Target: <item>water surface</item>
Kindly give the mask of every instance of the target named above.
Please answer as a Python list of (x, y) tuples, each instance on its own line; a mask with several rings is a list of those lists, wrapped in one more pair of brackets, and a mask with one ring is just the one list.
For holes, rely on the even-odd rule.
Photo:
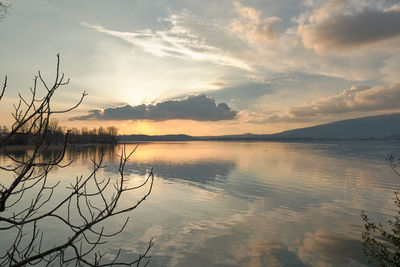
[[(126, 167), (127, 178), (133, 184), (144, 179), (152, 167), (156, 176), (153, 191), (148, 199), (130, 215), (132, 220), (123, 233), (110, 241), (108, 254), (114, 254), (117, 248), (123, 248), (122, 258), (135, 257), (144, 250), (150, 238), (154, 238), (155, 244), (151, 252), (152, 258), (149, 266), (341, 266), (346, 265), (359, 266), (370, 265), (362, 252), (361, 235), (363, 227), (360, 215), (363, 209), (376, 220), (385, 220), (394, 213), (393, 191), (399, 189), (400, 180), (390, 168), (386, 159), (389, 155), (400, 156), (400, 143), (379, 141), (359, 142), (298, 143), (258, 142), (174, 142), (141, 144)], [(75, 160), (69, 168), (55, 170), (52, 174), (52, 179), (66, 181), (78, 175), (89, 173), (91, 169), (90, 159), (100, 152), (96, 147), (71, 147), (66, 158)], [(105, 177), (118, 177), (118, 159), (116, 155), (121, 150), (121, 146), (105, 149), (105, 168), (98, 174)], [(130, 192), (122, 201), (122, 206), (140, 197), (140, 192)], [(109, 222), (111, 228), (124, 221), (120, 218)], [(47, 225), (49, 236), (52, 229), (58, 231)], [(3, 155), (0, 162), (7, 164)], [(127, 149), (135, 148), (132, 143)]]

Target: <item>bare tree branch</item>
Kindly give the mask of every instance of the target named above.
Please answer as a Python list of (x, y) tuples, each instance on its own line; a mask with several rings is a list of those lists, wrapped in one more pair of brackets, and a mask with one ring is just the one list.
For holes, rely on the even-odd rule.
[[(16, 266), (35, 265), (65, 265), (69, 264), (95, 266), (128, 265), (147, 265), (150, 257), (148, 253), (153, 245), (152, 239), (143, 254), (129, 262), (118, 262), (121, 251), (112, 259), (106, 258), (104, 252), (96, 251), (99, 246), (106, 243), (108, 238), (118, 235), (124, 230), (129, 220), (128, 216), (120, 228), (110, 232), (104, 227), (109, 219), (133, 211), (149, 196), (152, 190), (154, 181), (153, 170), (149, 172), (144, 182), (134, 187), (127, 187), (124, 168), (138, 146), (128, 153), (124, 144), (119, 159), (119, 173), (114, 183), (112, 178), (100, 179), (96, 176), (103, 167), (104, 151), (100, 152), (100, 158), (92, 160), (93, 167), (92, 172), (85, 176), (76, 177), (74, 182), (68, 187), (69, 193), (60, 200), (54, 201), (55, 190), (60, 183), (49, 185), (49, 175), (54, 168), (66, 168), (71, 162), (63, 164), (67, 148), (68, 132), (65, 136), (62, 148), (59, 152), (49, 159), (45, 159), (44, 155), (49, 149), (46, 139), (49, 133), (49, 126), (52, 115), (71, 111), (80, 105), (87, 94), (83, 92), (77, 103), (71, 107), (56, 111), (52, 109), (51, 101), (57, 91), (60, 87), (68, 84), (69, 80), (64, 81), (64, 74), (60, 74), (60, 58), (58, 54), (55, 79), (52, 85), (47, 84), (39, 71), (30, 90), (31, 94), (29, 99), (19, 95), (20, 101), (14, 108), (13, 117), (15, 121), (12, 126), (10, 132), (0, 140), (0, 149), (13, 164), (9, 166), (0, 166), (1, 170), (12, 174), (13, 178), (10, 184), (0, 184), (0, 231), (11, 231), (15, 237), (9, 248), (6, 252), (0, 252), (0, 265)], [(66, 233), (71, 233), (64, 241), (49, 248), (48, 244), (44, 244), (44, 237), (38, 223), (50, 220), (55, 220), (66, 229)], [(15, 157), (9, 151), (9, 142), (20, 136), (32, 138), (33, 148), (21, 157)], [(126, 207), (120, 207), (119, 203), (125, 192), (142, 188), (146, 190), (138, 201)], [(18, 204), (27, 201), (26, 195), (34, 193), (27, 207), (21, 208)], [(39, 82), (46, 92), (43, 97), (38, 97)], [(0, 95), (0, 101), (6, 90), (7, 81), (6, 77)], [(99, 199), (101, 204), (95, 204)]]

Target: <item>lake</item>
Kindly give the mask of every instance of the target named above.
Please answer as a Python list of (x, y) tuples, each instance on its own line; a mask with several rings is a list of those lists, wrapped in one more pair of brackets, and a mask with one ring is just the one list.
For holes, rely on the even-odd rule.
[[(134, 258), (145, 249), (149, 240), (153, 238), (155, 244), (152, 248), (150, 266), (353, 266), (366, 266), (370, 264), (362, 252), (361, 234), (364, 228), (361, 218), (362, 209), (375, 220), (384, 221), (394, 214), (393, 191), (399, 189), (400, 177), (396, 176), (386, 160), (389, 155), (400, 156), (400, 141), (336, 141), (330, 142), (288, 143), (272, 142), (158, 142), (141, 144), (125, 168), (127, 179), (133, 183), (143, 181), (150, 169), (154, 169), (155, 179), (153, 191), (147, 200), (129, 215), (131, 219), (123, 233), (111, 239), (108, 245), (108, 254), (112, 255), (118, 248), (122, 248), (122, 259)], [(99, 154), (99, 147), (75, 146), (68, 150), (65, 160), (74, 160), (68, 168), (53, 170), (51, 177), (54, 181), (61, 180), (61, 188), (77, 176), (89, 173), (92, 167), (90, 159)], [(106, 177), (117, 177), (120, 146), (105, 148), (105, 167), (97, 175)], [(57, 242), (61, 228), (49, 224), (43, 226), (43, 232)], [(142, 192), (129, 191), (120, 205), (136, 201)], [(107, 222), (110, 229), (123, 223), (123, 217)], [(0, 162), (3, 166), (9, 164), (2, 154)], [(128, 144), (127, 149), (133, 149), (135, 144)], [(3, 233), (2, 240), (7, 238)]]

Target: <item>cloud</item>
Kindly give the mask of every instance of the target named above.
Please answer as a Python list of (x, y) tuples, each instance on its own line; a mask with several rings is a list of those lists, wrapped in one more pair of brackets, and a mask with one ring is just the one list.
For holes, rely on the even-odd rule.
[(385, 11), (395, 11), (400, 12), (400, 4), (395, 4), (397, 5), (394, 5), (390, 7), (385, 9)]
[(71, 120), (144, 120), (161, 121), (177, 119), (201, 121), (211, 121), (230, 120), (236, 117), (237, 112), (230, 109), (228, 105), (224, 103), (216, 104), (215, 99), (202, 94), (199, 95), (192, 95), (183, 99), (162, 101), (154, 105), (152, 104), (146, 105), (144, 104), (135, 106), (127, 105), (102, 109), (95, 109), (89, 110), (89, 114), (69, 119)]
[[(93, 24), (82, 24), (91, 29), (113, 37), (110, 42), (123, 40), (129, 44), (128, 48), (134, 48), (146, 52), (137, 54), (130, 64), (134, 65), (138, 56), (146, 57), (150, 54), (156, 56), (148, 60), (166, 63), (157, 70), (181, 73), (182, 69), (175, 69), (179, 64), (192, 66), (194, 71), (184, 75), (190, 77), (197, 77), (195, 73), (203, 73), (203, 79), (197, 79), (184, 87), (181, 92), (169, 96), (199, 92), (208, 86), (201, 83), (206, 80), (206, 85), (216, 80), (225, 82), (232, 86), (237, 86), (250, 77), (258, 77), (268, 79), (282, 73), (290, 74), (298, 72), (336, 77), (350, 81), (358, 81), (377, 82), (378, 80), (392, 83), (396, 82), (396, 60), (390, 60), (400, 52), (399, 38), (383, 36), (381, 41), (360, 41), (356, 42), (358, 35), (381, 34), (379, 27), (384, 27), (389, 20), (378, 21), (378, 16), (369, 16), (370, 13), (379, 14), (385, 18), (397, 12), (393, 4), (376, 4), (370, 0), (339, 0), (329, 1), (325, 5), (317, 6), (320, 1), (306, 1), (311, 4), (305, 9), (296, 7), (290, 19), (281, 12), (270, 10), (264, 10), (258, 2), (251, 6), (235, 1), (223, 16), (211, 15), (194, 10), (176, 9), (166, 17), (162, 17), (153, 28), (146, 28), (124, 32)], [(369, 26), (362, 25), (360, 21), (363, 16), (371, 18), (373, 32), (369, 33)], [(341, 28), (337, 28), (344, 23), (339, 18), (347, 18), (344, 31), (347, 35), (341, 35)], [(121, 57), (116, 57), (116, 61), (127, 60), (130, 56), (121, 53)], [(139, 68), (136, 66), (123, 66), (128, 76), (131, 68)], [(322, 29), (324, 25), (333, 25), (327, 29), (328, 37)], [(180, 85), (173, 84), (170, 88), (178, 88)], [(212, 81), (206, 79), (214, 74)], [(236, 68), (223, 68), (219, 66), (228, 66)], [(183, 60), (168, 60), (171, 58), (177, 58)], [(154, 100), (155, 97), (143, 101)], [(350, 32), (354, 27), (356, 32)]]
[[(335, 1), (324, 6), (314, 12), (309, 18), (309, 24), (299, 24), (297, 33), (301, 38), (305, 47), (309, 49), (313, 49), (319, 53), (334, 51), (340, 51), (353, 50), (362, 46), (394, 38), (400, 36), (400, 11), (394, 8), (383, 10), (365, 8), (360, 12), (354, 14), (342, 13), (336, 12), (342, 10), (346, 5), (347, 1)], [(386, 47), (381, 49), (388, 49)]]
[(375, 111), (395, 109), (399, 109), (400, 97), (400, 84), (393, 84), (386, 86), (376, 86), (371, 88), (364, 86), (354, 86), (349, 89), (331, 97), (321, 98), (309, 103), (293, 107), (289, 109), (289, 115), (296, 117), (303, 117), (321, 115), (326, 115), (337, 114), (361, 111)]
[[(146, 28), (127, 32), (112, 30), (104, 26), (82, 23), (87, 27), (126, 42), (139, 49), (157, 57), (161, 62), (164, 57), (169, 65), (178, 62), (167, 60), (171, 58), (183, 59), (185, 63), (195, 64), (197, 68), (200, 62), (209, 62), (217, 69), (219, 77), (227, 77), (232, 80), (231, 84), (251, 76), (261, 76), (266, 79), (278, 73), (292, 73), (297, 72), (322, 75), (356, 81), (361, 81), (378, 79), (388, 82), (393, 82), (393, 75), (386, 75), (376, 70), (384, 68), (388, 58), (395, 56), (400, 50), (398, 44), (399, 38), (383, 38), (384, 43), (377, 41), (372, 42), (362, 41), (357, 42), (356, 36), (363, 34), (363, 36), (383, 34), (379, 27), (384, 28), (390, 19), (383, 20), (384, 25), (378, 20), (379, 16), (371, 16), (370, 13), (377, 14), (385, 18), (397, 12), (393, 4), (383, 6), (368, 0), (336, 0), (321, 6), (316, 6), (316, 1), (310, 1), (310, 5), (304, 13), (293, 14), (292, 21), (281, 12), (264, 11), (258, 4), (247, 6), (237, 1), (233, 2), (231, 9), (222, 17), (209, 17), (205, 14), (199, 15), (184, 9), (175, 11), (160, 20), (157, 24), (159, 30)], [(370, 18), (371, 27), (374, 31), (369, 33), (369, 26), (362, 25), (364, 17)], [(346, 18), (343, 32), (348, 35), (341, 35), (341, 18)], [(219, 66), (228, 66), (236, 68), (223, 68)], [(328, 27), (326, 35), (323, 27)], [(191, 93), (199, 91), (195, 88)]]
[(393, 83), (400, 82), (399, 74), (400, 72), (400, 55), (394, 55), (385, 61), (384, 65), (381, 69), (381, 74), (382, 74), (385, 81)]
[(288, 108), (286, 112), (278, 112), (268, 111), (258, 112), (243, 110), (239, 113), (240, 120), (252, 123), (281, 122), (311, 122), (323, 118), (327, 120), (334, 118), (340, 115), (359, 113), (365, 114), (367, 112), (380, 112), (400, 110), (400, 83), (384, 86), (376, 86), (371, 88), (366, 86), (352, 86), (351, 88), (333, 96), (320, 98), (310, 102)]
[(240, 68), (248, 71), (252, 71), (252, 68), (246, 63), (234, 57), (228, 55), (222, 50), (216, 47), (207, 44), (196, 34), (179, 24), (181, 18), (177, 15), (173, 15), (165, 20), (172, 24), (172, 26), (169, 30), (155, 31), (147, 29), (134, 32), (125, 32), (110, 30), (98, 25), (94, 25), (86, 23), (81, 24), (85, 26), (105, 34), (119, 38), (135, 46), (139, 47), (144, 51), (158, 57), (169, 57), (210, 62), (214, 64)]
[(239, 119), (241, 122), (255, 124), (278, 123), (306, 123), (315, 122), (315, 118), (305, 117), (296, 117), (290, 116), (287, 112), (275, 111), (257, 111), (245, 110), (241, 110), (238, 114)]
[[(314, 0), (304, 13), (300, 13), (289, 22), (283, 15), (281, 19), (274, 14), (270, 17), (265, 19), (259, 10), (254, 7), (244, 6), (238, 2), (234, 2), (234, 9), (237, 15), (226, 30), (231, 32), (239, 40), (245, 42), (248, 46), (243, 46), (241, 51), (231, 51), (234, 56), (242, 58), (256, 70), (250, 74), (267, 77), (271, 73), (292, 73), (297, 72), (322, 75), (356, 81), (382, 79), (383, 75), (375, 70), (382, 68), (386, 59), (398, 53), (399, 48), (398, 44), (399, 38), (390, 38), (384, 39), (384, 46), (381, 42), (365, 43), (354, 43), (354, 46), (343, 45), (332, 48), (335, 44), (329, 45), (336, 40), (335, 36), (328, 35), (325, 40), (321, 38), (325, 31), (318, 31), (322, 26), (342, 16), (352, 18), (368, 10), (373, 10), (377, 13), (382, 13), (386, 14), (391, 12), (379, 9), (379, 5), (371, 3), (358, 4), (351, 0), (340, 0), (336, 1), (330, 1), (326, 4), (319, 7), (315, 6)], [(347, 28), (358, 27), (357, 18), (348, 22)], [(363, 33), (367, 27), (361, 25)], [(335, 31), (328, 27), (327, 31)]]
[(217, 90), (209, 91), (206, 93), (210, 96), (222, 101), (229, 103), (233, 107), (237, 109), (242, 109), (256, 103), (260, 100), (260, 97), (274, 93), (274, 89), (272, 88), (271, 84), (266, 84), (252, 83), (247, 82), (236, 86), (228, 86), (221, 88)]
[(243, 6), (240, 2), (236, 1), (235, 0), (234, 5), (236, 11), (240, 16), (241, 17), (248, 20), (254, 24), (259, 24), (260, 22), (260, 20), (259, 15), (260, 17), (259, 10), (258, 12), (255, 8), (247, 6)]
[(242, 34), (247, 38), (253, 41), (271, 41), (276, 39), (278, 35), (276, 31), (276, 25), (282, 20), (277, 16), (266, 18), (263, 21), (260, 17), (260, 13), (256, 9), (252, 7), (244, 6), (239, 2), (234, 2), (235, 10), (240, 17), (232, 22), (232, 32), (236, 32)]
[(337, 1), (332, 1), (325, 4), (318, 8), (314, 9), (312, 13), (309, 18), (310, 23), (319, 23), (323, 21), (331, 16), (337, 12), (342, 10), (349, 4), (349, 0), (335, 0)]

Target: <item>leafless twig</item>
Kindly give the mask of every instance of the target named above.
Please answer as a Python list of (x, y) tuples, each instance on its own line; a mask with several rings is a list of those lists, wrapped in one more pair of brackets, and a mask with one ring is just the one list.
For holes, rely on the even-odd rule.
[[(64, 265), (69, 264), (95, 266), (128, 265), (147, 265), (149, 258), (149, 251), (153, 245), (152, 239), (143, 254), (130, 262), (123, 262), (118, 260), (121, 250), (112, 260), (96, 249), (108, 239), (122, 232), (127, 224), (129, 217), (119, 229), (109, 233), (104, 226), (108, 219), (134, 210), (149, 196), (153, 187), (154, 178), (152, 169), (144, 182), (134, 187), (128, 187), (124, 171), (126, 164), (136, 149), (128, 153), (124, 145), (119, 159), (119, 175), (115, 182), (110, 179), (98, 179), (97, 174), (103, 167), (104, 152), (98, 159), (92, 159), (93, 169), (87, 176), (76, 177), (75, 181), (68, 187), (68, 194), (58, 202), (54, 201), (55, 188), (60, 184), (50, 185), (48, 179), (50, 173), (55, 167), (66, 168), (70, 163), (62, 164), (66, 153), (68, 134), (66, 134), (62, 149), (54, 157), (45, 160), (43, 156), (48, 149), (46, 138), (48, 134), (50, 118), (54, 114), (69, 112), (79, 106), (87, 94), (83, 92), (76, 105), (62, 110), (52, 110), (51, 104), (53, 96), (60, 87), (68, 84), (69, 80), (64, 81), (64, 74), (60, 72), (60, 59), (58, 54), (55, 81), (50, 85), (44, 80), (40, 72), (34, 80), (29, 100), (19, 94), (19, 103), (15, 106), (12, 115), (15, 121), (9, 133), (0, 139), (0, 148), (13, 164), (6, 166), (0, 166), (0, 169), (13, 175), (13, 179), (10, 184), (0, 184), (0, 231), (8, 231), (14, 234), (14, 239), (7, 250), (0, 257), (0, 265), (15, 266), (36, 265)], [(40, 229), (39, 224), (51, 220), (57, 220), (59, 225), (63, 225), (70, 234), (64, 241), (51, 247), (44, 244), (44, 234)], [(9, 142), (19, 136), (26, 136), (32, 140), (33, 148), (21, 157), (15, 157), (9, 151)], [(146, 189), (138, 201), (126, 207), (120, 207), (119, 202), (125, 192), (141, 188)], [(26, 207), (21, 208), (18, 204), (26, 200), (25, 195), (34, 193), (34, 196)], [(40, 98), (38, 92), (39, 84), (45, 88), (45, 95)], [(0, 95), (0, 101), (6, 91), (7, 81), (6, 77)]]

